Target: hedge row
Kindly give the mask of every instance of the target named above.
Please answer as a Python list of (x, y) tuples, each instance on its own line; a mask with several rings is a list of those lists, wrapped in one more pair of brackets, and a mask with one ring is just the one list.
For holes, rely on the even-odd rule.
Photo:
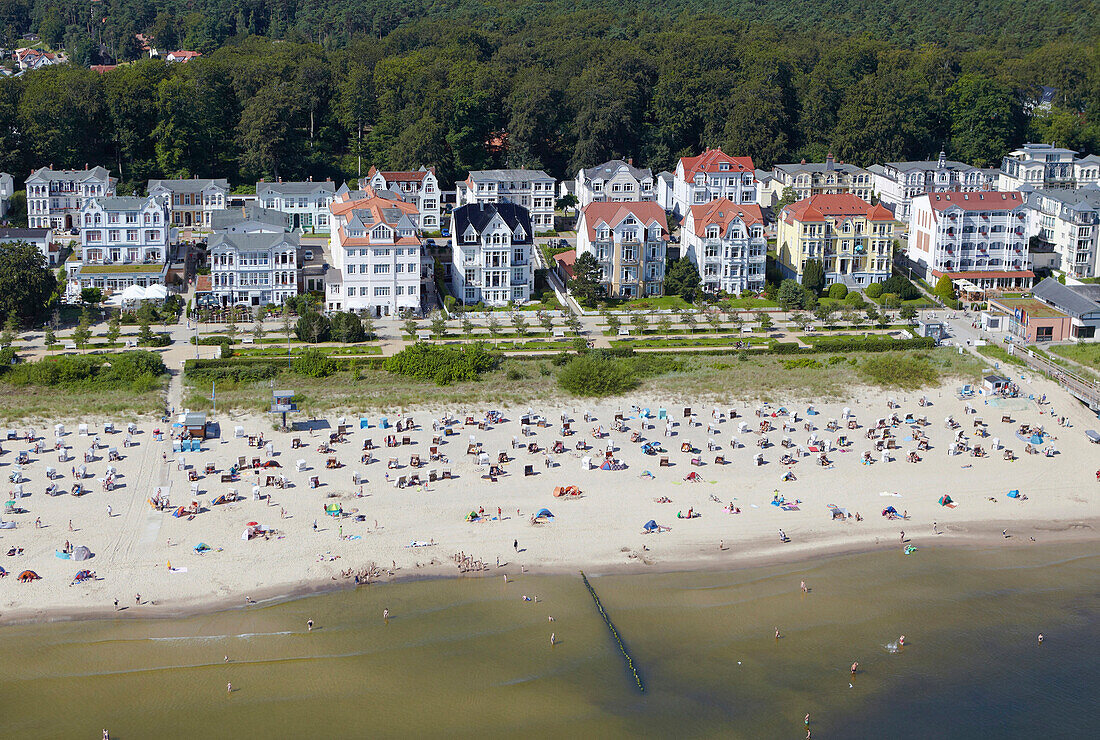
[(812, 348), (802, 348), (796, 343), (773, 342), (765, 352), (775, 354), (806, 354), (818, 352), (874, 352), (921, 349), (932, 349), (936, 342), (931, 338), (910, 338), (904, 339), (868, 337), (816, 337), (811, 340)]
[[(190, 359), (186, 361), (184, 371), (186, 377), (192, 380), (208, 381), (229, 380), (246, 382), (268, 380), (276, 377), (279, 373), (288, 371), (287, 358), (257, 357), (233, 357), (225, 359)], [(365, 357), (343, 358), (331, 355), (331, 360), (340, 372), (355, 369), (381, 369), (384, 361), (383, 357)]]

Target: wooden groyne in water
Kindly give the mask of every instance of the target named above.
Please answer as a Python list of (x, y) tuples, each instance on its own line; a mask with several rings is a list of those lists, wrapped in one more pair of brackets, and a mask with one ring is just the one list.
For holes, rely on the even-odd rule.
[(583, 572), (581, 572), (582, 581), (592, 597), (598, 612), (603, 619), (625, 660), (628, 668), (640, 692), (644, 693), (645, 687), (633, 660), (622, 640), (620, 634), (602, 605), (596, 592)]

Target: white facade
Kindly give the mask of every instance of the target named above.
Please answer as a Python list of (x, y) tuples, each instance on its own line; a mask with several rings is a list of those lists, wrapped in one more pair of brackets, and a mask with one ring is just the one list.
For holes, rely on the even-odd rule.
[(997, 180), (995, 171), (987, 170), (947, 159), (945, 153), (941, 151), (937, 161), (897, 162), (870, 166), (868, 170), (872, 176), (873, 187), (883, 205), (892, 210), (896, 220), (906, 224), (910, 221), (913, 198), (923, 194), (952, 191), (973, 192), (995, 189)]
[(1003, 158), (998, 178), (998, 187), (1002, 190), (1017, 190), (1026, 185), (1038, 189), (1056, 190), (1061, 189), (1072, 189), (1091, 184), (1100, 184), (1100, 157), (1091, 155), (1077, 159), (1076, 151), (1047, 144), (1028, 143)]
[(456, 184), (456, 202), (458, 206), (480, 203), (513, 203), (529, 211), (532, 229), (537, 233), (552, 230), (554, 226), (555, 180), (544, 172), (537, 170), (511, 169), (478, 171), (471, 172), (466, 181)]
[(707, 150), (699, 156), (680, 158), (673, 179), (671, 210), (682, 216), (686, 214), (693, 205), (701, 205), (719, 198), (726, 198), (737, 204), (758, 204), (759, 192), (752, 157), (732, 157), (719, 149)]
[(359, 180), (360, 189), (372, 188), (377, 192), (388, 190), (396, 193), (405, 201), (415, 205), (419, 213), (420, 227), (426, 231), (438, 231), (441, 227), (441, 194), (434, 168), (421, 167), (418, 171), (381, 171), (371, 167), (366, 178)]
[(766, 265), (767, 241), (764, 231), (765, 223), (760, 207), (754, 204), (739, 205), (724, 198), (707, 204), (694, 206), (688, 212), (681, 234), (682, 253), (692, 261), (699, 270), (704, 291), (711, 293), (723, 292), (739, 295), (744, 292), (758, 292), (764, 289)]
[(25, 181), (27, 198), (28, 222), (29, 228), (50, 228), (56, 230), (71, 230), (78, 227), (81, 210), (90, 198), (114, 195), (117, 182), (104, 167), (81, 170), (55, 170), (45, 167), (35, 171)]
[(79, 287), (97, 287), (110, 291), (136, 285), (163, 284), (166, 273), (171, 232), (167, 207), (161, 199), (153, 197), (91, 197), (79, 213), (80, 259), (70, 267), (69, 277), (79, 282)]
[(333, 267), (326, 274), (326, 305), (329, 310), (367, 312), (376, 316), (396, 315), (403, 311), (419, 311), (421, 297), (421, 262), (423, 251), (418, 212), (414, 204), (379, 197), (369, 188), (364, 198), (334, 202), (331, 207), (333, 227), (330, 236), (330, 250)]
[(582, 209), (593, 202), (621, 202), (656, 201), (655, 181), (651, 170), (647, 169), (635, 168), (632, 163), (619, 160), (612, 160), (595, 167), (580, 170), (575, 179), (573, 193), (578, 200), (578, 208)]
[(226, 208), (229, 185), (226, 179), (190, 179), (186, 180), (150, 180), (146, 189), (149, 195), (161, 198), (169, 205), (171, 223), (178, 227), (210, 228), (211, 213)]
[(317, 182), (310, 181), (298, 182), (271, 182), (261, 181), (256, 184), (257, 201), (264, 208), (277, 210), (288, 214), (291, 218), (292, 228), (329, 234), (331, 224), (329, 206), (335, 197), (335, 186), (331, 181)]
[(211, 237), (208, 248), (212, 291), (223, 305), (238, 305), (260, 306), (269, 304), (282, 305), (286, 299), (298, 295), (299, 271), (297, 234), (274, 233), (220, 234)]
[(1037, 235), (1043, 245), (1051, 248), (1056, 256), (1054, 268), (1064, 272), (1067, 277), (1080, 279), (1100, 276), (1100, 187), (1092, 185), (1075, 190), (1039, 190), (1027, 193), (1026, 197), (1031, 210), (1031, 233)]
[(531, 217), (525, 208), (513, 203), (477, 203), (456, 208), (452, 214), (452, 281), (456, 297), (467, 305), (481, 302), (491, 306), (504, 306), (510, 301), (521, 304), (530, 300), (533, 287), (532, 253), (533, 239)]
[(0, 219), (4, 218), (10, 209), (10, 201), (14, 191), (14, 180), (12, 175), (0, 171)]
[(0, 244), (19, 242), (25, 242), (35, 246), (44, 259), (45, 263), (48, 267), (55, 267), (57, 263), (58, 249), (52, 240), (52, 232), (47, 229), (0, 228)]
[(1028, 208), (1022, 194), (1018, 192), (987, 191), (978, 193), (950, 192), (921, 195), (913, 199), (907, 250), (907, 256), (916, 273), (933, 284), (945, 273), (954, 280), (966, 279), (982, 288), (1006, 288), (1029, 287), (1034, 276), (1030, 269), (1028, 221)]

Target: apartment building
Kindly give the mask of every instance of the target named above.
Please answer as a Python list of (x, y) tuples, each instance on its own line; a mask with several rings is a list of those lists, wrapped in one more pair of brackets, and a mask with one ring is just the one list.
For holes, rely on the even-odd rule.
[(261, 306), (270, 304), (281, 305), (289, 298), (298, 295), (299, 273), (299, 241), (297, 233), (286, 233), (281, 230), (277, 232), (231, 233), (217, 233), (210, 237), (207, 253), (210, 267), (211, 291), (222, 306), (240, 305)]
[(419, 214), (420, 228), (426, 231), (438, 231), (442, 224), (441, 194), (434, 167), (429, 168), (423, 167), (415, 171), (381, 171), (372, 166), (366, 178), (361, 178), (358, 184), (361, 189), (372, 188), (376, 192), (389, 191), (399, 195), (402, 200), (416, 205)]
[(11, 206), (11, 198), (14, 193), (14, 178), (9, 174), (4, 172), (0, 172), (0, 219), (6, 218)]
[(171, 223), (176, 227), (210, 229), (211, 225), (211, 213), (226, 208), (229, 185), (225, 178), (209, 179), (150, 180), (147, 186), (148, 195), (163, 198), (169, 207)]
[(722, 197), (741, 205), (758, 203), (759, 192), (752, 157), (733, 157), (718, 149), (707, 149), (700, 156), (680, 158), (672, 180), (671, 201), (665, 208), (685, 217), (692, 205), (701, 205)]
[(960, 162), (947, 159), (945, 152), (941, 151), (936, 161), (891, 162), (881, 165), (875, 164), (867, 168), (872, 176), (872, 187), (883, 205), (892, 210), (896, 219), (903, 223), (908, 223), (911, 217), (912, 201), (915, 197), (928, 193), (953, 191), (966, 192), (975, 192), (995, 189), (997, 181), (997, 170), (982, 169)]
[(466, 181), (456, 183), (456, 202), (459, 207), (472, 204), (487, 203), (512, 203), (526, 210), (535, 233), (549, 231), (554, 228), (555, 180), (541, 170), (509, 169), (470, 172)]
[(533, 246), (533, 230), (532, 217), (527, 208), (513, 202), (477, 202), (458, 207), (452, 213), (451, 227), (452, 251), (452, 282), (455, 296), (468, 305), (481, 302), (491, 306), (504, 306), (510, 301), (521, 304), (530, 300), (533, 288), (532, 250)]
[(918, 196), (914, 199), (906, 255), (916, 274), (933, 284), (945, 274), (955, 281), (966, 281), (982, 289), (1029, 288), (1035, 275), (1030, 269), (1028, 208), (1024, 195), (1019, 192), (992, 191), (972, 193), (952, 191)]
[(764, 232), (765, 222), (760, 206), (755, 204), (738, 204), (724, 198), (705, 204), (692, 206), (686, 217), (681, 234), (681, 251), (696, 265), (701, 277), (703, 290), (709, 293), (723, 292), (738, 295), (744, 292), (757, 292), (763, 289), (765, 283), (767, 240)]
[(581, 169), (576, 176), (572, 192), (578, 200), (578, 208), (582, 209), (593, 202), (619, 202), (656, 201), (655, 179), (651, 170), (634, 167), (632, 161), (612, 160), (591, 168)]
[(291, 218), (288, 214), (272, 209), (266, 209), (254, 203), (250, 203), (243, 206), (212, 211), (210, 217), (210, 227), (213, 231), (232, 234), (237, 233), (279, 233), (292, 231)]
[(581, 210), (577, 224), (577, 255), (588, 253), (595, 256), (601, 267), (601, 282), (607, 295), (614, 298), (632, 298), (662, 294), (666, 251), (669, 234), (665, 211), (653, 201), (647, 202), (593, 202)]
[(872, 283), (884, 280), (890, 276), (892, 243), (895, 224), (893, 214), (881, 205), (873, 205), (851, 194), (813, 196), (784, 207), (778, 218), (777, 242), (779, 267), (784, 277), (802, 281), (807, 259), (822, 261), (827, 286), (839, 282), (850, 288), (861, 289)]
[(1001, 191), (1018, 190), (1026, 185), (1032, 188), (1050, 190), (1073, 189), (1089, 185), (1100, 185), (1100, 157), (1093, 155), (1077, 158), (1078, 151), (1040, 143), (1029, 143), (1003, 157), (997, 181), (998, 187)]
[(1051, 250), (1055, 256), (1053, 268), (1064, 272), (1067, 277), (1079, 279), (1100, 276), (1100, 186), (1091, 185), (1071, 190), (1036, 190), (1023, 193), (1029, 207), (1029, 233), (1037, 238), (1040, 246)]
[(163, 284), (167, 273), (171, 233), (168, 208), (162, 198), (129, 196), (89, 197), (78, 216), (80, 238), (79, 259), (67, 262), (68, 278), (80, 288), (97, 287), (109, 293), (134, 285), (145, 287), (156, 284)]
[(89, 199), (96, 197), (113, 196), (116, 191), (117, 178), (111, 177), (109, 171), (98, 166), (90, 169), (78, 170), (56, 170), (44, 167), (32, 172), (25, 182), (27, 199), (28, 221), (29, 228), (48, 228), (58, 231), (70, 231), (76, 229), (80, 223), (81, 210)]
[(367, 312), (375, 316), (396, 315), (404, 311), (419, 312), (421, 297), (421, 261), (423, 249), (417, 206), (413, 203), (381, 197), (368, 187), (357, 197), (348, 196), (331, 204), (332, 226), (330, 237), (330, 257), (334, 268), (326, 273), (326, 304), (329, 310)]
[(814, 195), (851, 194), (870, 202), (873, 193), (871, 173), (867, 170), (842, 162), (836, 161), (830, 152), (823, 163), (808, 163), (804, 160), (796, 164), (780, 164), (774, 166), (767, 189), (773, 198), (772, 202), (779, 199), (786, 188), (791, 188), (796, 200), (806, 199)]
[(257, 202), (264, 208), (282, 211), (290, 216), (292, 228), (307, 232), (330, 233), (330, 216), (329, 206), (335, 197), (335, 185), (329, 180), (316, 182), (312, 181), (286, 182), (281, 180), (274, 182), (259, 181), (256, 185)]

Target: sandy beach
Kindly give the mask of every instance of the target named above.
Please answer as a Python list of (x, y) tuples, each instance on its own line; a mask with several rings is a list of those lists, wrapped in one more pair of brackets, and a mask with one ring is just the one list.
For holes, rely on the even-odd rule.
[[(2, 518), (16, 527), (0, 530), (0, 620), (6, 623), (116, 614), (152, 617), (219, 609), (352, 585), (357, 574), (374, 581), (474, 574), (643, 571), (732, 567), (875, 549), (925, 548), (999, 541), (1006, 547), (1095, 538), (1098, 510), (1090, 499), (1100, 458), (1083, 433), (1095, 425), (1089, 413), (1043, 378), (1016, 374), (1022, 398), (957, 398), (955, 386), (908, 394), (857, 389), (848, 401), (824, 404), (795, 398), (779, 403), (635, 397), (563, 407), (496, 409), (504, 420), (484, 424), (489, 409), (430, 408), (364, 412), (370, 427), (361, 428), (359, 414), (346, 414), (346, 439), (321, 450), (338, 428), (337, 414), (310, 424), (311, 430), (273, 432), (272, 417), (217, 415), (220, 435), (203, 443), (199, 452), (173, 452), (170, 423), (124, 419), (66, 419), (62, 441), (71, 459), (60, 463), (52, 424), (34, 426), (42, 452), (20, 439), (4, 440), (0, 466), (10, 491), (18, 451), (29, 450), (30, 463), (21, 464), (23, 495)], [(1022, 424), (1045, 428), (1041, 450), (1056, 449), (1058, 454), (1025, 454), (1030, 438), (1017, 435)], [(80, 563), (55, 556), (67, 544), (88, 547), (94, 556)], [(947, 454), (961, 430), (965, 446), (981, 445), (987, 455)], [(73, 466), (86, 465), (85, 495), (71, 496)], [(929, 440), (919, 463), (906, 459), (918, 447), (915, 429)], [(247, 462), (237, 481), (221, 481), (241, 456)], [(581, 496), (555, 498), (555, 487), (579, 488)], [(116, 468), (114, 491), (103, 490), (108, 465)], [(502, 452), (507, 459), (494, 482), (487, 476)], [(867, 438), (882, 419), (892, 437)], [(97, 434), (102, 445), (88, 464), (82, 461)], [(76, 572), (94, 570), (96, 579), (72, 585)], [(172, 507), (157, 509), (149, 501), (159, 490)], [(364, 441), (371, 440), (373, 462), (362, 463)], [(248, 442), (262, 433), (273, 454)], [(42, 579), (20, 584), (23, 570), (34, 570)], [(649, 441), (666, 450), (650, 456), (641, 449)], [(131, 421), (138, 426), (130, 447), (123, 446)], [(615, 470), (600, 469), (610, 447)], [(172, 515), (197, 501), (198, 514)], [(642, 527), (652, 519), (662, 530), (646, 535)], [(235, 490), (240, 500), (213, 504)], [(65, 494), (46, 495), (51, 481)], [(891, 505), (903, 519), (881, 515)], [(531, 520), (544, 507), (554, 517)], [(829, 465), (818, 463), (824, 441)], [(563, 415), (574, 433), (562, 436)], [(411, 417), (412, 430), (394, 426)], [(488, 457), (468, 453), (472, 443)], [(107, 420), (121, 431), (104, 433)], [(1050, 416), (1065, 414), (1067, 427)], [(947, 493), (955, 506), (938, 503)], [(325, 514), (335, 503), (342, 515)], [(111, 447), (122, 459), (107, 459)]]

